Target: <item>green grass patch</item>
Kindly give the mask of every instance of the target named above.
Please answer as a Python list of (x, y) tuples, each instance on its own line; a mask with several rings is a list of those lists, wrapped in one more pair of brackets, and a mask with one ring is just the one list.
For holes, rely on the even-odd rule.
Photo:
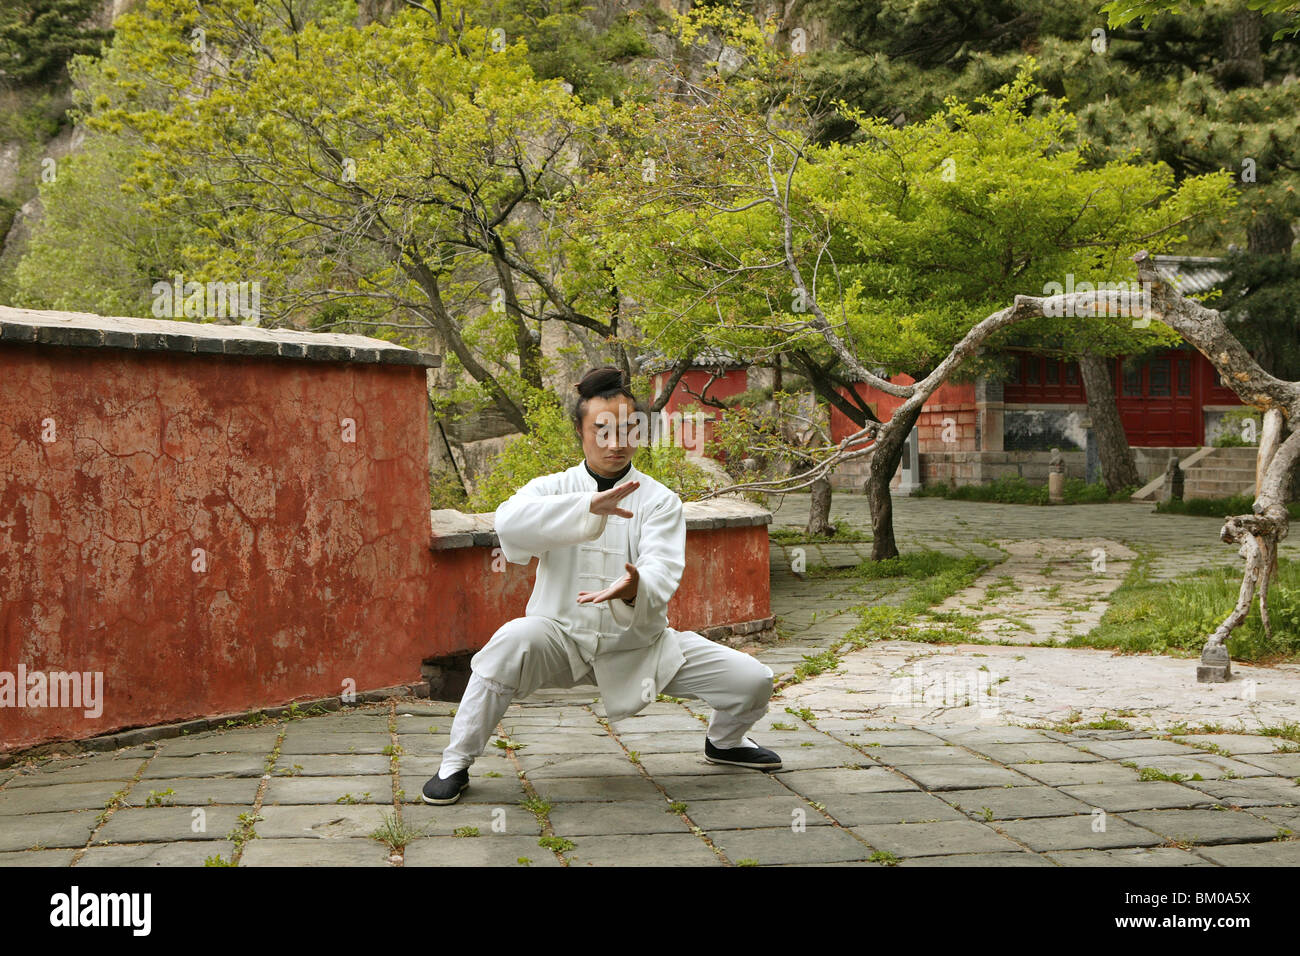
[(785, 527), (774, 528), (769, 526), (769, 538), (772, 542), (785, 545), (840, 543), (865, 543), (873, 540), (871, 533), (854, 528), (847, 521), (841, 521), (833, 527), (833, 534), (809, 536), (803, 528)]
[[(1253, 514), (1254, 497), (1246, 495), (1238, 495), (1221, 498), (1214, 498), (1179, 500), (1157, 503), (1156, 512), (1163, 513), (1224, 518), (1235, 515)], [(1300, 518), (1300, 502), (1290, 502), (1287, 506), (1291, 518)]]
[[(1229, 567), (1196, 571), (1169, 582), (1152, 581), (1149, 576), (1149, 561), (1144, 557), (1135, 561), (1124, 584), (1111, 595), (1110, 606), (1095, 629), (1086, 635), (1072, 637), (1065, 646), (1111, 648), (1130, 653), (1153, 653), (1189, 656), (1199, 655), (1207, 636), (1221, 623), (1236, 603), (1241, 581), (1241, 569)], [(1259, 615), (1257, 595), (1249, 614), (1226, 643), (1232, 659), (1267, 663), (1291, 659), (1300, 654), (1300, 562), (1279, 558), (1277, 575), (1271, 585), (1268, 603), (1273, 633), (1271, 640), (1265, 637)]]
[[(1031, 484), (1021, 476), (999, 478), (987, 484), (954, 486), (942, 482), (926, 486), (914, 492), (912, 496), (944, 498), (954, 500), (1036, 505), (1051, 504), (1047, 485)], [(1063, 489), (1063, 504), (1110, 503), (1128, 501), (1136, 488), (1127, 486), (1112, 495), (1101, 482), (1088, 483), (1081, 479), (1066, 478)]]

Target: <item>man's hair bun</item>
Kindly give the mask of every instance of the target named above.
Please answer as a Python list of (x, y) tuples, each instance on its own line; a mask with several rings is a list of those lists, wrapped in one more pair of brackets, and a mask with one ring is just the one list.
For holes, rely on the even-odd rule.
[(622, 371), (615, 367), (603, 367), (590, 370), (575, 387), (582, 398), (590, 398), (598, 396), (609, 397), (626, 389), (628, 384)]

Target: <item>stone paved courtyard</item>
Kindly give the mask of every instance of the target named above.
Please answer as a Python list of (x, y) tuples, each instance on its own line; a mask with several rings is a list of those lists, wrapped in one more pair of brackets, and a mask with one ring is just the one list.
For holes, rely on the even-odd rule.
[[(1300, 666), (1235, 666), (1230, 685), (1196, 685), (1194, 660), (1049, 646), (1095, 623), (1135, 553), (1151, 553), (1157, 575), (1168, 578), (1206, 564), (1240, 561), (1230, 547), (1215, 542), (1219, 519), (1155, 516), (1145, 504), (1044, 508), (921, 500), (896, 502), (900, 549), (927, 547), (1000, 559), (973, 586), (950, 599), (952, 609), (992, 602), (1003, 617), (987, 630), (1014, 643), (934, 645), (892, 639), (844, 654), (836, 669), (784, 686), (752, 734), (782, 755), (785, 769), (771, 774), (707, 764), (702, 751), (708, 708), (699, 701), (657, 701), (637, 716), (610, 726), (592, 686), (541, 692), (510, 707), (499, 740), (471, 769), (471, 787), (454, 807), (426, 807), (418, 796), (447, 742), (453, 704), (405, 698), (320, 716), (178, 737), (104, 754), (79, 755), (0, 770), (0, 864), (86, 866), (201, 865), (211, 856), (243, 865), (814, 865), (1181, 866), (1300, 865), (1300, 747), (1258, 730), (1300, 720)], [(790, 573), (791, 549), (773, 545), (773, 605), (785, 639), (754, 651), (782, 677), (836, 640), (857, 620), (852, 605), (904, 600), (899, 582), (807, 577)], [(870, 545), (807, 548), (808, 566), (855, 564)], [(397, 854), (371, 835), (387, 818), (411, 831)], [(862, 498), (837, 494), (835, 515), (869, 528)], [(807, 502), (791, 495), (777, 512), (776, 526), (802, 525)], [(1064, 727), (1118, 714), (1135, 729), (1062, 731)], [(1219, 733), (1185, 733), (1205, 723), (1222, 727)]]

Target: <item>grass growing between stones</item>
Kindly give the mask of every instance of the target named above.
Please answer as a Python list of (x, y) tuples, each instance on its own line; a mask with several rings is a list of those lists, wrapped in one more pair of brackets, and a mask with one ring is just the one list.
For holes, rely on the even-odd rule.
[(858, 648), (878, 640), (895, 639), (919, 641), (929, 643), (988, 643), (972, 635), (978, 618), (957, 614), (926, 615), (930, 608), (971, 585), (991, 564), (989, 560), (968, 555), (959, 557), (936, 551), (925, 550), (878, 562), (865, 561), (852, 568), (834, 569), (838, 576), (852, 576), (865, 580), (898, 579), (898, 588), (911, 587), (907, 597), (897, 605), (858, 605), (859, 622), (828, 650), (832, 655), (844, 648)]
[[(1231, 611), (1237, 599), (1241, 581), (1241, 568), (1210, 568), (1191, 572), (1171, 582), (1151, 581), (1146, 558), (1135, 560), (1125, 583), (1110, 596), (1108, 609), (1097, 626), (1088, 634), (1070, 638), (1064, 646), (1110, 648), (1129, 653), (1155, 653), (1189, 657), (1199, 654), (1207, 637)], [(1293, 660), (1300, 656), (1300, 562), (1279, 558), (1277, 574), (1271, 586), (1268, 604), (1272, 626), (1272, 638), (1265, 637), (1256, 599), (1248, 616), (1227, 641), (1229, 655), (1236, 660), (1269, 663)]]

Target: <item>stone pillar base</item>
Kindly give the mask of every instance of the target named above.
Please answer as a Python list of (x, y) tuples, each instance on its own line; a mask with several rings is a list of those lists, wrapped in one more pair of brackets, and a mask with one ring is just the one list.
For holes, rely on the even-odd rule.
[(1197, 669), (1197, 683), (1223, 683), (1231, 680), (1231, 672), (1230, 661), (1225, 647), (1221, 644), (1207, 644), (1203, 651), (1201, 661)]

